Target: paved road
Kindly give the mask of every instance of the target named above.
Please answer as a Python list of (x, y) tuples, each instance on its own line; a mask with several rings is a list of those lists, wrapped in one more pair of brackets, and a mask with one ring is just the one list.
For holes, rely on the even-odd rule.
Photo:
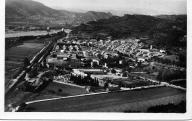
[(186, 90), (186, 88), (172, 84), (171, 84), (167, 82), (163, 82), (161, 81), (160, 83), (160, 81), (148, 78), (140, 76), (138, 76), (142, 79), (145, 79), (152, 82), (159, 83), (159, 81), (161, 86), (162, 85), (175, 88), (183, 90)]
[(26, 111), (37, 112), (81, 112), (96, 111), (94, 110), (101, 111), (98, 109), (103, 108), (107, 108), (119, 105), (130, 103), (130, 104), (134, 102), (147, 100), (160, 98), (163, 97), (181, 94), (185, 94), (185, 91), (180, 90), (168, 87), (158, 87), (160, 88), (155, 88), (140, 90), (142, 91), (137, 90), (131, 91), (115, 92), (106, 94), (102, 94), (85, 96), (75, 97), (70, 98), (53, 100), (47, 101), (38, 102), (29, 104), (28, 105), (26, 108)]

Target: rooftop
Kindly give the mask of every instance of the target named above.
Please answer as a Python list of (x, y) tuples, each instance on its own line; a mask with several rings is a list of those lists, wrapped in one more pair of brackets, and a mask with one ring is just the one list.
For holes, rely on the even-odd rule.
[(107, 78), (112, 79), (127, 79), (127, 77), (123, 77), (116, 75), (112, 74), (98, 75), (92, 74), (91, 77), (101, 79)]

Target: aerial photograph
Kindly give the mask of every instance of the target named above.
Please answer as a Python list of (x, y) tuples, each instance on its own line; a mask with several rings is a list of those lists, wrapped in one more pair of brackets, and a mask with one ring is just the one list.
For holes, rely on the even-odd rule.
[(4, 103), (4, 112), (97, 112), (132, 113), (178, 113), (183, 114), (187, 112), (186, 102), (187, 82), (187, 0), (5, 0), (5, 54)]

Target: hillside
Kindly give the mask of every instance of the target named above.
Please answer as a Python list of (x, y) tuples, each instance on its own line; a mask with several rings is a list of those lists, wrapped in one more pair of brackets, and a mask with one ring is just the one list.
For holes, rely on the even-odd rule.
[(7, 14), (5, 15), (6, 21), (6, 26), (11, 25), (33, 25), (50, 26), (63, 25), (67, 24), (78, 25), (81, 23), (85, 23), (89, 21), (94, 21), (100, 19), (104, 19), (109, 18), (113, 15), (111, 13), (97, 12), (90, 11), (86, 13), (77, 13), (64, 10), (56, 10), (46, 6), (38, 2), (30, 0), (6, 0), (5, 13)]
[(93, 36), (98, 36), (101, 34), (105, 34), (109, 36), (111, 36), (115, 39), (118, 38), (135, 37), (139, 38), (145, 36), (149, 37), (155, 45), (161, 46), (161, 45), (165, 46), (165, 45), (169, 46), (176, 45), (174, 46), (180, 45), (178, 46), (183, 45), (179, 42), (186, 34), (186, 28), (187, 24), (186, 15), (176, 16), (174, 16), (174, 19), (166, 19), (153, 16), (139, 15), (124, 15), (123, 17), (119, 17), (115, 16), (109, 19), (95, 21), (89, 22), (86, 24), (81, 24), (80, 26), (73, 28), (73, 29), (72, 33), (76, 34), (80, 32), (83, 33), (89, 34)]

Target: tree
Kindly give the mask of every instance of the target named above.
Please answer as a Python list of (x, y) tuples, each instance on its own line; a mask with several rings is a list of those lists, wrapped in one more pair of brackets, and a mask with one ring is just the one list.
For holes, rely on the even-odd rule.
[(123, 76), (122, 74), (123, 77), (127, 77), (127, 72), (123, 72)]
[(141, 67), (142, 63), (140, 60), (138, 63), (138, 67)]
[(113, 69), (112, 68), (111, 73), (115, 74), (117, 72), (115, 71), (117, 70)]
[(157, 80), (162, 81), (162, 75), (163, 71), (162, 70), (160, 71), (159, 72), (157, 76)]
[(61, 93), (62, 91), (62, 89), (58, 89), (58, 92)]
[(106, 89), (110, 86), (109, 85), (107, 81), (104, 85), (104, 89)]
[(23, 61), (24, 63), (24, 68), (25, 68), (30, 65), (30, 62), (28, 58), (26, 56)]

